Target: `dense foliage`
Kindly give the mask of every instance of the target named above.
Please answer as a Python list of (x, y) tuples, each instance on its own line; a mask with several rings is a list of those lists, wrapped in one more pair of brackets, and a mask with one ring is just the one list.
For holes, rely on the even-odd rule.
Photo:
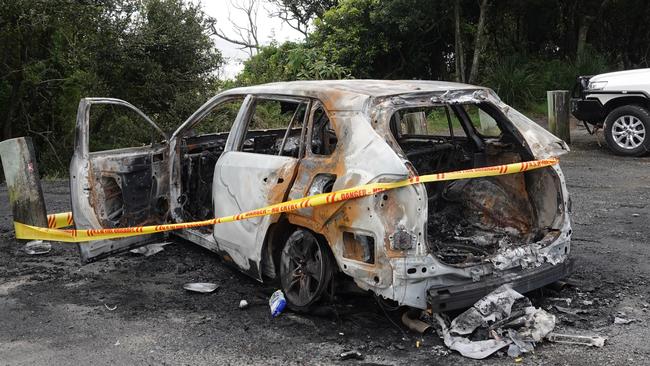
[[(529, 110), (542, 109), (546, 90), (571, 88), (576, 75), (650, 66), (650, 1), (639, 0), (267, 0), (280, 10), (273, 14), (304, 34), (304, 40), (261, 46), (234, 80), (217, 80), (218, 71), (223, 62), (220, 52), (214, 47), (214, 21), (203, 13), (199, 2), (186, 0), (0, 0), (0, 139), (24, 135), (33, 136), (42, 170), (50, 173), (65, 172), (72, 150), (77, 102), (83, 96), (109, 96), (124, 99), (139, 107), (167, 131), (172, 130), (209, 97), (222, 88), (284, 80), (307, 79), (370, 78), (454, 80), (491, 86), (509, 103)], [(129, 140), (130, 133), (112, 136), (99, 114), (96, 133), (99, 138)]]
[[(261, 53), (246, 64), (244, 83), (301, 78), (297, 73), (286, 74), (290, 58), (277, 58), (277, 51), (287, 48), (316, 53), (309, 57), (325, 59), (331, 67), (342, 68), (349, 77), (368, 78), (455, 80), (492, 86), (508, 102), (523, 108), (530, 108), (544, 100), (546, 90), (572, 88), (576, 75), (650, 66), (650, 58), (650, 2), (641, 0), (480, 0), (429, 1), (409, 0), (341, 0), (337, 2), (312, 0), (277, 0), (295, 7), (297, 2), (312, 6), (317, 3), (327, 10), (314, 16), (314, 26), (305, 43), (274, 46), (273, 52)], [(260, 65), (274, 65), (259, 74)], [(304, 14), (298, 11), (294, 19)], [(481, 12), (484, 20), (481, 25)]]
[[(127, 100), (140, 108), (167, 130), (177, 126), (214, 92), (216, 80), (215, 73), (222, 63), (222, 58), (209, 34), (207, 20), (200, 7), (177, 0), (78, 0), (0, 0), (0, 139), (26, 135), (32, 135), (42, 170), (50, 173), (65, 172), (72, 152), (76, 111), (79, 99), (86, 96), (109, 96)], [(106, 138), (115, 131), (105, 131)]]

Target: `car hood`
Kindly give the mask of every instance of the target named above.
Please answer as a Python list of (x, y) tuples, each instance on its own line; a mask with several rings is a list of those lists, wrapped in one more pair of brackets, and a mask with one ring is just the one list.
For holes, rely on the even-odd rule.
[(643, 69), (639, 69), (620, 71), (607, 73), (596, 75), (590, 78), (590, 81), (612, 81), (622, 79), (629, 80), (631, 81), (640, 78), (644, 78), (646, 83), (650, 81), (650, 68)]
[(594, 76), (590, 80), (590, 82), (604, 81), (608, 82), (601, 91), (639, 91), (650, 92), (650, 69), (638, 69), (634, 70), (630, 70), (603, 74)]

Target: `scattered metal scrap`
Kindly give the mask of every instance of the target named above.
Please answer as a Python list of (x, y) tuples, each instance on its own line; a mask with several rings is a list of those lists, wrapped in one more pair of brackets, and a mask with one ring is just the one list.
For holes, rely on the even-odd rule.
[(401, 319), (403, 324), (409, 329), (418, 333), (422, 334), (431, 328), (431, 324), (428, 323), (417, 318), (414, 318), (410, 316), (409, 312), (404, 312)]
[(532, 352), (536, 343), (540, 341), (555, 328), (555, 317), (542, 309), (535, 308), (528, 299), (507, 285), (503, 285), (477, 302), (469, 309), (454, 319), (450, 324), (440, 315), (436, 313), (436, 319), (439, 327), (438, 331), (446, 346), (466, 357), (477, 359), (482, 359), (509, 345), (508, 355), (516, 357), (523, 353)]

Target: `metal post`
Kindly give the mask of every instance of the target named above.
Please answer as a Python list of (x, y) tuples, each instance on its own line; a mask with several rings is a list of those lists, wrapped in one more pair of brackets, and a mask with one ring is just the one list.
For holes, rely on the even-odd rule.
[(31, 138), (27, 137), (20, 137), (0, 142), (0, 157), (3, 167), (14, 221), (29, 225), (43, 227), (48, 227), (46, 213), (45, 203), (41, 187), (37, 164)]
[(570, 143), (570, 129), (569, 114), (570, 110), (569, 103), (570, 92), (566, 90), (556, 90), (554, 91), (547, 91), (548, 111), (548, 125), (549, 131), (567, 143)]

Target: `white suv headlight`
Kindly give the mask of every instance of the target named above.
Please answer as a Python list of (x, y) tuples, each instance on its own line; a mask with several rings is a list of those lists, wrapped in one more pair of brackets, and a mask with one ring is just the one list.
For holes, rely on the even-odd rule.
[(602, 89), (606, 86), (607, 82), (608, 81), (597, 81), (593, 82), (590, 82), (588, 85), (587, 89), (590, 90), (598, 90)]

